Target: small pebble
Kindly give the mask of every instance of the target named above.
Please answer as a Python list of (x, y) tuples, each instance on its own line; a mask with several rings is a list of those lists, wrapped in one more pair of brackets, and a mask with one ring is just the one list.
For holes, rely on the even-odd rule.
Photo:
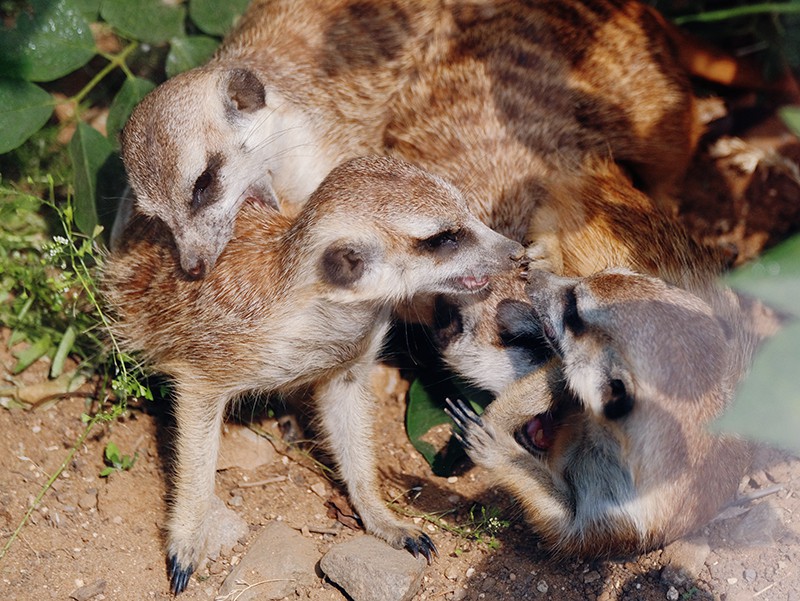
[(596, 571), (591, 571), (585, 574), (583, 579), (584, 583), (592, 583), (600, 579), (601, 578), (600, 574)]
[(751, 583), (756, 580), (757, 575), (754, 569), (746, 569), (744, 572), (744, 577), (747, 582), (751, 582)]
[(738, 579), (734, 577), (729, 577), (731, 578), (727, 578), (727, 582), (729, 585), (733, 585), (737, 583), (738, 581)]
[(448, 496), (448, 501), (452, 504), (456, 504), (460, 502), (461, 498), (459, 495), (452, 495)]
[(547, 593), (549, 589), (549, 587), (546, 581), (544, 580), (539, 580), (536, 586), (537, 590), (542, 593)]
[(231, 506), (235, 507), (239, 507), (243, 506), (243, 499), (241, 495), (234, 495), (228, 502)]
[(447, 478), (447, 482), (451, 484), (453, 484), (457, 482), (458, 481), (458, 477), (456, 476), (451, 476)]
[(447, 579), (454, 581), (458, 580), (459, 574), (459, 569), (454, 565), (450, 565), (446, 570), (444, 574)]
[(469, 567), (466, 571), (466, 573), (465, 574), (467, 578), (469, 578), (473, 576), (475, 572), (475, 568), (471, 567)]
[(670, 586), (666, 594), (666, 597), (668, 601), (677, 601), (679, 598), (679, 594), (677, 590), (674, 586)]

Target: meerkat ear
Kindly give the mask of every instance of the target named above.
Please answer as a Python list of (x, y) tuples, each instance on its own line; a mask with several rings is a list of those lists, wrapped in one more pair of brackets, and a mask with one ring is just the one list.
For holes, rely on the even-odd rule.
[(228, 97), (232, 107), (241, 112), (249, 113), (263, 108), (266, 104), (265, 91), (264, 86), (252, 71), (244, 69), (233, 69), (228, 76), (227, 91)]
[(495, 318), (500, 339), (505, 346), (526, 346), (530, 345), (539, 346), (544, 342), (542, 335), (541, 326), (534, 316), (532, 310), (532, 306), (528, 303), (511, 299), (503, 299), (498, 304)]
[(328, 283), (340, 287), (349, 287), (355, 284), (365, 273), (372, 259), (373, 253), (371, 249), (365, 246), (353, 243), (337, 242), (325, 249), (320, 264), (321, 278)]

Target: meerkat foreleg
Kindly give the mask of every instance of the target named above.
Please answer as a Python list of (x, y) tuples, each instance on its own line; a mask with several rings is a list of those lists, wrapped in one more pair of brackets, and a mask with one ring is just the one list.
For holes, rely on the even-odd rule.
[(186, 588), (191, 574), (195, 571), (206, 552), (205, 546), (209, 527), (207, 516), (214, 493), (216, 465), (220, 441), (220, 431), (225, 407), (228, 399), (226, 395), (210, 394), (206, 386), (178, 385), (175, 412), (177, 424), (172, 500), (167, 525), (167, 550), (169, 562), (171, 591), (176, 595)]
[(455, 435), (475, 463), (495, 473), (503, 483), (518, 493), (515, 497), (522, 501), (540, 533), (545, 537), (560, 536), (573, 531), (575, 519), (574, 511), (565, 494), (557, 487), (552, 474), (544, 462), (531, 457), (504, 428), (495, 428), (490, 415), (479, 416), (464, 401), (447, 399), (446, 411), (456, 424)]
[(416, 557), (421, 553), (429, 563), (437, 552), (434, 544), (426, 534), (396, 518), (380, 496), (376, 472), (373, 432), (373, 414), (375, 401), (369, 389), (369, 375), (374, 362), (370, 359), (362, 361), (317, 389), (317, 400), (320, 418), (341, 478), (345, 484), (351, 501), (367, 532), (381, 538), (396, 548), (406, 548)]

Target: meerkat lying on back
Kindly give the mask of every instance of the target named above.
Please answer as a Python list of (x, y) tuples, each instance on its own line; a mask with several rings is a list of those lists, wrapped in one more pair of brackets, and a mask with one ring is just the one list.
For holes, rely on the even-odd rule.
[(108, 258), (104, 270), (104, 295), (117, 317), (113, 329), (126, 350), (139, 351), (152, 368), (171, 377), (175, 383), (177, 429), (174, 501), (169, 512), (167, 544), (173, 592), (181, 592), (205, 552), (208, 507), (212, 496), (220, 426), (227, 403), (250, 391), (272, 392), (313, 385), (319, 421), (352, 502), (367, 531), (391, 543), (430, 558), (435, 546), (425, 534), (393, 516), (379, 495), (374, 462), (369, 374), (383, 341), (394, 305), (421, 293), (456, 295), (473, 294), (486, 287), (495, 274), (512, 267), (522, 255), (522, 246), (490, 230), (470, 213), (459, 191), (442, 180), (408, 164), (388, 158), (361, 158), (344, 163), (330, 173), (294, 220), (247, 204), (237, 222), (234, 236), (216, 269), (201, 281), (184, 276), (176, 259), (177, 249), (168, 229), (158, 221), (134, 219), (125, 235), (125, 244)]
[[(620, 267), (656, 277), (691, 291), (702, 291), (722, 266), (712, 250), (697, 244), (672, 214), (655, 205), (649, 197), (635, 188), (625, 178), (617, 165), (610, 161), (590, 161), (578, 171), (566, 171), (551, 178), (545, 185), (553, 203), (543, 207), (532, 217), (529, 237), (533, 242), (527, 251), (531, 264), (570, 277), (588, 276), (610, 268)], [(496, 394), (500, 393), (513, 381), (539, 368), (546, 360), (540, 333), (536, 328), (530, 331), (518, 328), (520, 317), (531, 311), (525, 282), (514, 273), (507, 273), (494, 280), (491, 289), (469, 298), (437, 299), (432, 338), (447, 364), (474, 384)]]
[(645, 189), (660, 196), (682, 177), (700, 131), (687, 75), (677, 60), (671, 32), (650, 7), (636, 1), (523, 2), (519, 0), (457, 0), (453, 2), (358, 0), (255, 0), (208, 64), (180, 75), (156, 88), (134, 111), (121, 136), (122, 154), (140, 212), (163, 219), (175, 237), (183, 270), (194, 278), (208, 273), (231, 234), (236, 211), (248, 197), (273, 206), (281, 199), (281, 209), (292, 215), (331, 168), (343, 160), (369, 152), (401, 157), (449, 180), (464, 190), (471, 210), (494, 230), (525, 244), (532, 214), (550, 203), (544, 183), (555, 172), (578, 165), (589, 155), (623, 162)]
[(463, 403), (451, 404), (451, 413), (461, 430), (468, 455), (478, 464), (488, 468), (521, 504), (527, 517), (548, 548), (557, 555), (617, 557), (650, 550), (684, 535), (709, 522), (734, 495), (750, 461), (750, 445), (736, 437), (711, 434), (708, 424), (728, 406), (761, 338), (747, 323), (748, 317), (733, 293), (708, 288), (709, 297), (705, 299), (656, 278), (614, 268), (585, 278), (563, 278), (538, 269), (531, 272), (527, 287), (532, 309), (519, 317), (518, 329), (541, 332), (554, 358), (534, 372), (512, 384), (478, 417)]

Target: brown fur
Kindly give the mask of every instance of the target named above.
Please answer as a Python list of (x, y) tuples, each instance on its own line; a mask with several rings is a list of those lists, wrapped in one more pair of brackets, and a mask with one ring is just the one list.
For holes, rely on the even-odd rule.
[(702, 297), (665, 284), (662, 280), (624, 270), (607, 270), (585, 278), (565, 278), (534, 269), (527, 288), (533, 310), (527, 319), (535, 321), (555, 356), (540, 369), (512, 384), (492, 403), (481, 418), (471, 417), (465, 406), (452, 408), (472, 459), (489, 469), (521, 504), (531, 524), (551, 552), (565, 556), (617, 557), (647, 551), (685, 535), (708, 522), (733, 495), (750, 462), (751, 446), (735, 437), (711, 434), (708, 424), (726, 408), (759, 343), (758, 324), (749, 323), (752, 310), (730, 292), (706, 286)]
[(496, 273), (511, 267), (522, 255), (522, 246), (490, 230), (470, 213), (461, 194), (446, 182), (404, 162), (387, 158), (365, 158), (349, 161), (333, 170), (294, 219), (247, 204), (236, 222), (235, 234), (216, 268), (202, 280), (190, 279), (181, 270), (173, 237), (161, 222), (134, 218), (120, 247), (107, 260), (104, 271), (104, 295), (117, 317), (113, 330), (126, 351), (140, 351), (150, 367), (171, 377), (175, 383), (177, 425), (174, 498), (168, 523), (168, 547), (173, 591), (180, 592), (206, 552), (207, 512), (212, 495), (220, 426), (227, 403), (251, 391), (276, 392), (312, 386), (321, 427), (353, 504), (367, 530), (393, 544), (427, 556), (436, 550), (428, 537), (392, 515), (380, 498), (374, 463), (369, 375), (389, 325), (393, 307), (419, 293), (463, 295), (481, 290)]
[[(135, 111), (122, 136), (123, 156), (141, 211), (163, 218), (176, 236), (184, 270), (200, 278), (210, 269), (230, 234), (232, 216), (248, 195), (268, 201), (281, 198), (281, 209), (292, 214), (332, 166), (359, 153), (384, 153), (407, 159), (454, 182), (464, 190), (471, 208), (489, 227), (526, 244), (531, 214), (551, 203), (545, 182), (562, 169), (579, 168), (589, 156), (618, 160), (655, 199), (666, 200), (688, 164), (700, 131), (686, 74), (676, 60), (673, 43), (649, 9), (631, 0), (556, 1), (490, 0), (422, 1), (337, 0), (321, 4), (307, 0), (261, 0), (253, 3), (209, 64), (162, 84)], [(223, 158), (217, 185), (201, 208), (190, 210), (193, 190), (214, 156)], [(264, 87), (264, 105), (249, 86), (255, 80)], [(239, 104), (243, 84), (250, 102)]]

